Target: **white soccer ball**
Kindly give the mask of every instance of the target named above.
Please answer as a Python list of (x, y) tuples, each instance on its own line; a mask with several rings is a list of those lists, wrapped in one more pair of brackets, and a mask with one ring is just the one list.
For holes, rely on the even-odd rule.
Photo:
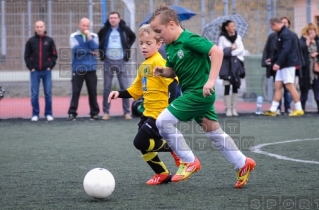
[(85, 192), (90, 196), (97, 199), (104, 199), (110, 196), (113, 192), (115, 188), (115, 180), (112, 174), (107, 169), (101, 168), (94, 168), (87, 173), (83, 181), (83, 184)]

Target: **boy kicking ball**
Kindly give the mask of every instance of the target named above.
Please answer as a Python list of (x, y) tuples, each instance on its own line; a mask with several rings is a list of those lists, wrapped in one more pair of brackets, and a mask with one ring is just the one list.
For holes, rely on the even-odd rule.
[(112, 99), (121, 98), (133, 98), (136, 100), (143, 96), (145, 109), (138, 125), (139, 129), (134, 139), (134, 146), (142, 152), (142, 157), (149, 165), (154, 170), (155, 174), (151, 179), (146, 182), (147, 185), (158, 185), (164, 183), (170, 182), (172, 175), (163, 162), (159, 158), (157, 152), (171, 152), (177, 166), (179, 166), (180, 159), (175, 155), (167, 144), (165, 140), (163, 140), (158, 131), (155, 121), (158, 116), (168, 105), (168, 103), (175, 99), (177, 82), (174, 78), (154, 77), (152, 71), (157, 66), (165, 66), (165, 61), (158, 51), (161, 46), (161, 42), (159, 38), (149, 25), (143, 25), (139, 30), (139, 47), (142, 54), (146, 59), (139, 67), (136, 78), (131, 86), (127, 90), (121, 91), (112, 91), (109, 96), (108, 101), (109, 103)]
[(158, 117), (156, 121), (157, 126), (161, 135), (172, 149), (182, 161), (177, 172), (172, 178), (172, 182), (178, 182), (189, 178), (191, 174), (201, 169), (200, 161), (194, 155), (190, 148), (185, 148), (186, 143), (184, 138), (180, 131), (175, 127), (178, 121), (188, 121), (195, 119), (205, 132), (207, 137), (212, 140), (213, 144), (218, 147), (227, 160), (233, 165), (237, 171), (237, 181), (235, 185), (236, 188), (241, 188), (247, 183), (250, 173), (256, 165), (254, 160), (245, 156), (237, 147), (231, 137), (225, 133), (219, 125), (217, 115), (214, 107), (215, 97), (214, 85), (220, 69), (223, 57), (223, 52), (213, 43), (206, 39), (187, 30), (181, 28), (177, 13), (173, 10), (163, 5), (152, 14), (150, 26), (161, 38), (166, 44), (166, 50), (167, 58), (166, 67), (158, 66), (153, 70), (153, 75), (171, 78), (178, 76), (183, 95), (173, 101)]

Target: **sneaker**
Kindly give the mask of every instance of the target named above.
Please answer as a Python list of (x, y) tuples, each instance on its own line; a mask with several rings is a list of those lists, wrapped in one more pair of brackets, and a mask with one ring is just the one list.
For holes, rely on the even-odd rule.
[(296, 116), (300, 116), (304, 115), (304, 111), (302, 110), (294, 110), (293, 112), (288, 115), (293, 117)]
[(245, 165), (240, 169), (238, 169), (237, 174), (237, 180), (238, 180), (235, 185), (235, 188), (242, 188), (247, 182), (251, 171), (255, 169), (254, 168), (256, 165), (255, 161), (252, 159), (247, 157)]
[(277, 116), (277, 112), (275, 112), (277, 111), (273, 112), (269, 110), (263, 113), (265, 114), (263, 115), (268, 116)]
[(151, 179), (146, 182), (147, 185), (157, 185), (170, 182), (172, 177), (171, 173), (167, 173), (169, 174), (155, 174)]
[(69, 121), (75, 121), (76, 120), (76, 116), (73, 114), (69, 114), (68, 118), (66, 119)]
[(100, 119), (98, 115), (91, 115), (90, 120), (99, 120)]
[(38, 121), (39, 119), (39, 117), (37, 116), (33, 116), (31, 119), (31, 121)]
[(109, 120), (110, 118), (109, 114), (104, 114), (102, 118), (102, 120)]
[(171, 151), (171, 155), (173, 156), (176, 166), (179, 167), (181, 163), (181, 159), (177, 156), (175, 152)]
[(281, 110), (279, 108), (276, 112), (276, 115), (279, 116), (281, 115)]
[(177, 172), (175, 175), (174, 174), (171, 180), (173, 182), (177, 182), (185, 180), (190, 177), (192, 173), (199, 171), (201, 168), (201, 164), (197, 157), (195, 157), (195, 161), (192, 163), (185, 163), (181, 162)]
[(46, 117), (47, 121), (53, 121), (55, 119), (51, 116), (53, 115), (47, 115)]
[(126, 120), (132, 120), (132, 118), (130, 114), (125, 114), (124, 117)]
[(287, 109), (285, 112), (289, 115), (289, 114), (293, 112), (291, 109)]

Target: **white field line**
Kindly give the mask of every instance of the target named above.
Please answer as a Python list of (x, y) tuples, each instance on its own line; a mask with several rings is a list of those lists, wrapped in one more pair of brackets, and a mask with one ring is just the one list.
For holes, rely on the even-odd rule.
[(268, 152), (264, 151), (261, 150), (261, 148), (265, 146), (281, 144), (288, 143), (303, 141), (314, 141), (319, 140), (319, 138), (315, 138), (311, 139), (304, 139), (288, 140), (279, 142), (260, 144), (255, 146), (249, 149), (252, 151), (252, 152), (269, 156), (277, 158), (277, 159), (286, 160), (297, 162), (315, 164), (319, 164), (319, 161), (302, 160), (300, 159), (291, 158), (284, 156)]

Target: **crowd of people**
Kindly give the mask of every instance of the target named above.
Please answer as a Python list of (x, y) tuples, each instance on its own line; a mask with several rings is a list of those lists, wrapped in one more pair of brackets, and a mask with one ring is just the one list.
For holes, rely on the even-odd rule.
[[(95, 120), (99, 119), (110, 120), (110, 115), (109, 111), (111, 103), (107, 100), (111, 91), (113, 76), (117, 76), (121, 91), (127, 89), (130, 85), (123, 66), (130, 58), (130, 49), (136, 39), (136, 35), (120, 17), (119, 12), (111, 12), (105, 24), (97, 34), (90, 31), (90, 19), (82, 18), (79, 23), (78, 30), (70, 35), (70, 47), (72, 51), (72, 93), (68, 113), (68, 120), (75, 120), (77, 116), (78, 101), (84, 81), (88, 91), (90, 111), (90, 119)], [(266, 68), (266, 74), (268, 78), (272, 77), (274, 82), (274, 97), (269, 111), (264, 112), (265, 116), (276, 116), (281, 114), (282, 104), (282, 96), (284, 99), (284, 112), (290, 116), (300, 116), (305, 113), (309, 90), (313, 91), (319, 114), (319, 71), (316, 65), (319, 61), (319, 37), (318, 27), (312, 23), (307, 24), (302, 30), (300, 39), (290, 28), (290, 21), (288, 17), (281, 18), (273, 18), (269, 23), (274, 32), (269, 35), (263, 51), (261, 65)], [(42, 79), (45, 98), (44, 115), (48, 121), (53, 121), (52, 106), (52, 78), (51, 71), (54, 67), (58, 57), (53, 39), (46, 34), (44, 21), (36, 21), (35, 26), (35, 35), (28, 40), (25, 47), (25, 63), (30, 72), (30, 87), (32, 111), (31, 121), (38, 121), (40, 108), (38, 99), (40, 83)], [(229, 19), (221, 25), (218, 46), (223, 52), (223, 59), (218, 78), (223, 79), (225, 112), (226, 116), (238, 116), (237, 108), (238, 100), (238, 90), (241, 85), (241, 79), (245, 78), (244, 54), (245, 50), (242, 38), (236, 31), (236, 23)], [(97, 100), (97, 80), (96, 69), (97, 59), (101, 59), (104, 65), (103, 103), (102, 104), (103, 116), (99, 117), (100, 109)], [(128, 120), (132, 119), (129, 98), (123, 98), (123, 110), (124, 118)], [(159, 50), (163, 58), (167, 59), (164, 45), (167, 43), (163, 43)], [(174, 95), (180, 95), (181, 86), (177, 85)], [(295, 86), (297, 80), (300, 91), (299, 93)], [(294, 104), (294, 111), (290, 108), (293, 100)]]

